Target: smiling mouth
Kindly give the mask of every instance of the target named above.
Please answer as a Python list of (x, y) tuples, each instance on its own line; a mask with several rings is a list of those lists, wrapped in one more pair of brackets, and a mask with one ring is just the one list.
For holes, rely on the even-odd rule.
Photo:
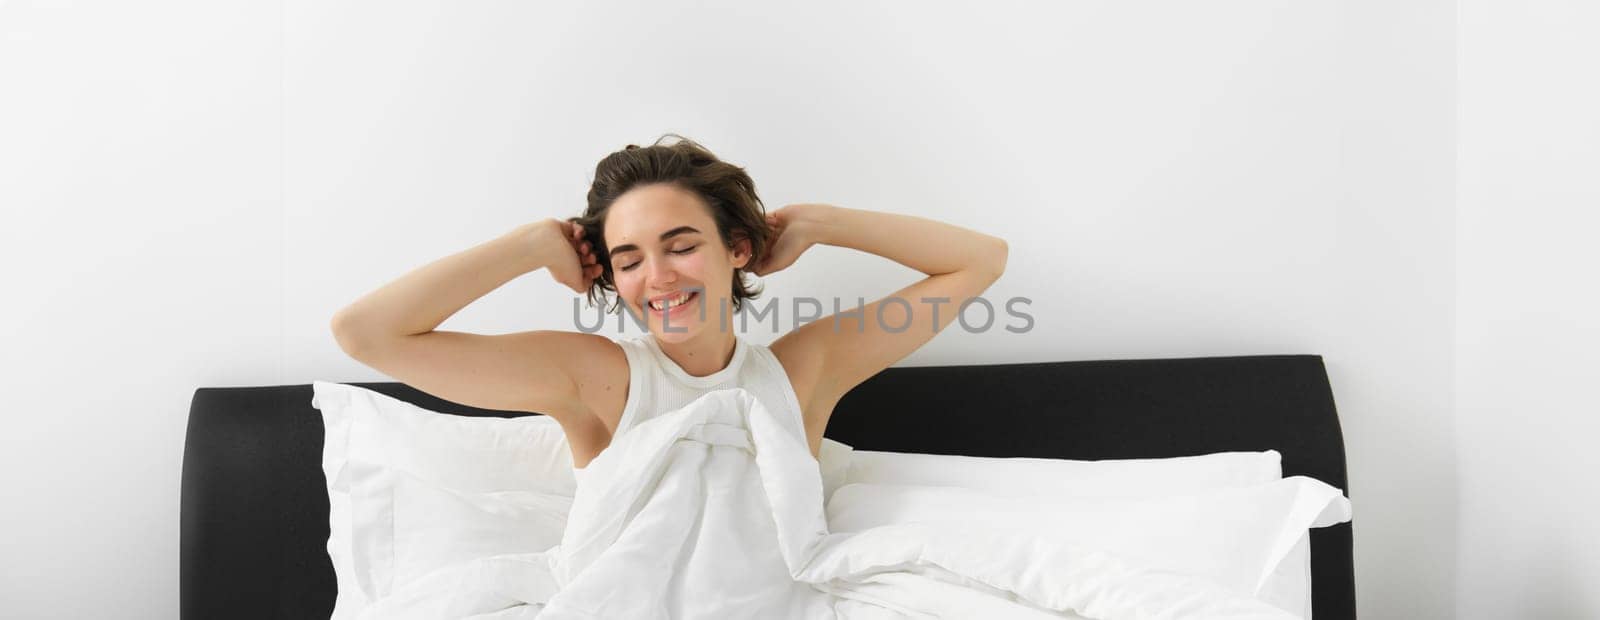
[(646, 304), (652, 311), (659, 312), (669, 312), (683, 306), (697, 299), (699, 291), (690, 291), (678, 297), (679, 298), (657, 301), (651, 301)]

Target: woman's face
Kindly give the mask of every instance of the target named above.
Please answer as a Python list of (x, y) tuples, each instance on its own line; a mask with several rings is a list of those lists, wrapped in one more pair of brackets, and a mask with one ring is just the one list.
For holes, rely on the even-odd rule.
[[(749, 260), (748, 243), (740, 243), (737, 252), (724, 246), (708, 208), (695, 193), (667, 184), (653, 184), (633, 188), (614, 201), (605, 220), (603, 237), (609, 252), (615, 287), (626, 307), (637, 316), (645, 317), (650, 331), (663, 342), (684, 342), (709, 329), (719, 329), (723, 317), (731, 317), (730, 294), (734, 267), (743, 267)], [(660, 310), (651, 306), (650, 300), (675, 301), (682, 293), (691, 295), (686, 303)]]

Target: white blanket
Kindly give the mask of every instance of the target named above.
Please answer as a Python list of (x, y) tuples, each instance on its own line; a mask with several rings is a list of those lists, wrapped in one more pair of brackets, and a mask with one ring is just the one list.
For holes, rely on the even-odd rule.
[(688, 405), (646, 421), (617, 439), (583, 471), (561, 544), (541, 553), (503, 555), (459, 564), (406, 583), (365, 611), (361, 618), (408, 619), (472, 618), (476, 620), (539, 619), (756, 618), (1153, 618), (1288, 619), (1296, 616), (1202, 578), (1138, 567), (1109, 554), (1063, 542), (1054, 542), (1008, 530), (1002, 522), (988, 529), (908, 522), (847, 534), (829, 534), (818, 467), (805, 442), (746, 391), (738, 388), (709, 392)]

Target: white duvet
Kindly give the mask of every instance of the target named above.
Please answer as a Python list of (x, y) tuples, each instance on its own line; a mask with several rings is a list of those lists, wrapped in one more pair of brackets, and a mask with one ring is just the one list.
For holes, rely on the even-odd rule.
[[(805, 442), (742, 388), (709, 392), (688, 405), (635, 426), (594, 459), (581, 475), (561, 543), (543, 552), (501, 555), (457, 563), (401, 584), (362, 613), (361, 619), (470, 619), (837, 618), (1154, 618), (1285, 619), (1298, 617), (1218, 581), (1145, 565), (1077, 542), (1036, 535), (1007, 523), (911, 521), (830, 534), (818, 467)], [(941, 487), (918, 487), (922, 493), (942, 493)]]

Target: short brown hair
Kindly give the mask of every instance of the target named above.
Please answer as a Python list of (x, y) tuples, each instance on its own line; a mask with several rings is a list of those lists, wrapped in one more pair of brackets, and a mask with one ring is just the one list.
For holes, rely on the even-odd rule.
[[(708, 207), (724, 245), (731, 249), (738, 240), (749, 239), (751, 252), (750, 266), (766, 254), (774, 233), (766, 223), (764, 206), (757, 194), (753, 180), (742, 167), (721, 160), (699, 143), (675, 133), (665, 133), (651, 146), (642, 147), (632, 144), (603, 158), (597, 165), (587, 197), (587, 206), (582, 216), (567, 219), (583, 228), (602, 270), (587, 293), (591, 305), (601, 302), (607, 292), (616, 293), (613, 270), (603, 234), (605, 220), (614, 201), (631, 189), (645, 184), (666, 183), (697, 194)], [(735, 267), (731, 293), (732, 308), (737, 312), (743, 300), (758, 297), (762, 289), (752, 289), (744, 280), (744, 269)], [(679, 138), (675, 143), (662, 144), (667, 137)], [(618, 306), (606, 309), (606, 313), (614, 312)]]

